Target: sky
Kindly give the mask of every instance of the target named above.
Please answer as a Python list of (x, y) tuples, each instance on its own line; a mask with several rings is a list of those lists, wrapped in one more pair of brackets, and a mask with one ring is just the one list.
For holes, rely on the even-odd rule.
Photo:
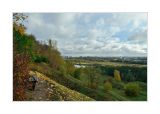
[(36, 37), (37, 40), (43, 41), (47, 41), (48, 39), (52, 39), (57, 41), (57, 45), (58, 49), (61, 53), (62, 56), (119, 56), (147, 56), (147, 13), (26, 13), (28, 16), (27, 22), (26, 20), (25, 25), (27, 28), (27, 33), (32, 34)]

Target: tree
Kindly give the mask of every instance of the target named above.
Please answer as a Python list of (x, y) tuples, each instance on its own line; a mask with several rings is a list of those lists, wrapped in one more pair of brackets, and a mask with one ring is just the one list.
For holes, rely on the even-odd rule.
[(74, 74), (75, 68), (73, 64), (74, 63), (69, 62), (71, 61), (66, 61), (65, 63), (67, 75), (68, 74), (73, 76)]
[(129, 70), (127, 74), (126, 72), (125, 81), (131, 82), (135, 81), (135, 78), (132, 72)]
[(29, 16), (27, 16), (22, 13), (14, 13), (13, 16), (13, 29), (17, 31), (22, 35), (25, 33), (26, 28), (23, 23), (28, 17)]
[(28, 64), (30, 60), (30, 58), (28, 54), (26, 52), (24, 48), (25, 46), (26, 48), (26, 40), (28, 40), (24, 38), (25, 34), (25, 28), (23, 24), (23, 22), (26, 18), (25, 19), (25, 15), (17, 13), (13, 14), (13, 100), (19, 101), (21, 100), (25, 100), (25, 96), (26, 80), (29, 73), (29, 69)]
[(118, 70), (114, 70), (114, 77), (116, 81), (121, 81), (121, 79), (120, 72)]
[(50, 39), (48, 40), (49, 46), (47, 55), (49, 59), (51, 67), (57, 70), (61, 68), (65, 63), (62, 57), (61, 56), (60, 52), (57, 50), (57, 42), (53, 40)]
[(86, 69), (85, 67), (85, 72), (87, 76), (88, 80), (88, 85), (89, 87), (94, 89), (98, 87), (99, 79), (99, 73), (97, 73), (98, 71), (97, 72), (95, 68), (87, 67)]
[(81, 71), (81, 70), (82, 69), (78, 68), (76, 69), (75, 69), (74, 73), (74, 77), (78, 79), (80, 79)]
[(49, 47), (51, 50), (55, 49), (53, 50), (57, 50), (57, 42), (58, 41), (49, 39), (48, 42)]

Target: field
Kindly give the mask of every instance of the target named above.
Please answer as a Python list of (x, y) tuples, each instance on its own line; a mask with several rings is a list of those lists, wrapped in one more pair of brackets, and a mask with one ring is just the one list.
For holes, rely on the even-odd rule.
[[(88, 84), (87, 79), (88, 81), (88, 78), (84, 72), (86, 71), (84, 70), (91, 67), (92, 68), (90, 72), (93, 72), (97, 70), (97, 75), (99, 75), (98, 78), (96, 78), (95, 82), (96, 88), (93, 89), (95, 89), (100, 93), (104, 94), (108, 94), (110, 95), (112, 100), (134, 100), (138, 100), (143, 101), (147, 100), (147, 68), (146, 64), (142, 63), (142, 61), (139, 61), (139, 63), (132, 61), (132, 58), (130, 58), (131, 60), (126, 63), (125, 61), (121, 62), (111, 62), (116, 58), (111, 58), (110, 56), (109, 60), (107, 60), (107, 56), (105, 59), (100, 57), (77, 57), (65, 57), (67, 62), (68, 61), (80, 66), (76, 69), (80, 69), (82, 73), (81, 74), (79, 78), (80, 81), (86, 85)], [(127, 96), (125, 93), (125, 87), (128, 83), (132, 83), (130, 82), (138, 84), (140, 87), (140, 91), (139, 95), (135, 96)], [(121, 77), (121, 81), (119, 82), (114, 79), (114, 70), (119, 70), (120, 72)], [(110, 81), (112, 85), (112, 89), (108, 91), (105, 91), (104, 84), (105, 81)], [(121, 59), (121, 58), (116, 57), (117, 61)], [(146, 60), (146, 58), (142, 58), (140, 59)], [(126, 78), (124, 77), (128, 77), (128, 79)], [(138, 75), (139, 76), (134, 76), (136, 75)]]

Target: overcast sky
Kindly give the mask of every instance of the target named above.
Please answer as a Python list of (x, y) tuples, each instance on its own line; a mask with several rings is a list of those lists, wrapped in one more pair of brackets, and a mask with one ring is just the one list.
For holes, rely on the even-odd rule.
[(39, 40), (45, 40), (52, 39), (57, 41), (57, 46), (59, 50), (63, 56), (147, 56), (147, 13), (29, 13), (28, 21), (24, 24), (27, 28), (27, 33), (32, 34)]

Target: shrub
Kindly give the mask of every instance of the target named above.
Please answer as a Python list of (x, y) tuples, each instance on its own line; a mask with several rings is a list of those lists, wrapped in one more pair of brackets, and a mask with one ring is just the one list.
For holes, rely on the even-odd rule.
[(136, 83), (131, 82), (127, 84), (125, 88), (125, 94), (128, 96), (135, 96), (139, 95), (140, 91), (140, 88), (138, 84)]
[(121, 81), (120, 72), (118, 70), (114, 70), (114, 77), (116, 81)]
[(147, 91), (147, 84), (143, 82), (135, 82), (138, 83), (140, 88), (141, 88), (141, 90)]
[(93, 89), (97, 89), (98, 88), (98, 84), (94, 82), (94, 83), (91, 84), (91, 88)]
[(74, 77), (78, 79), (80, 79), (81, 71), (81, 69), (79, 68), (77, 69), (75, 69), (74, 73)]
[(105, 91), (108, 92), (110, 90), (112, 90), (112, 84), (109, 82), (105, 82), (104, 87)]
[(43, 56), (37, 55), (36, 55), (32, 57), (32, 60), (37, 63), (39, 63), (43, 62), (48, 63), (49, 62), (48, 58)]
[(26, 80), (29, 74), (29, 69), (28, 67), (29, 59), (28, 55), (22, 54), (14, 54), (13, 70), (13, 100), (19, 101), (24, 100), (25, 100), (25, 94)]
[(124, 88), (124, 83), (122, 82), (113, 81), (112, 84), (113, 88), (119, 89), (123, 90)]
[(114, 78), (109, 76), (107, 80), (111, 83), (113, 83), (114, 79)]

